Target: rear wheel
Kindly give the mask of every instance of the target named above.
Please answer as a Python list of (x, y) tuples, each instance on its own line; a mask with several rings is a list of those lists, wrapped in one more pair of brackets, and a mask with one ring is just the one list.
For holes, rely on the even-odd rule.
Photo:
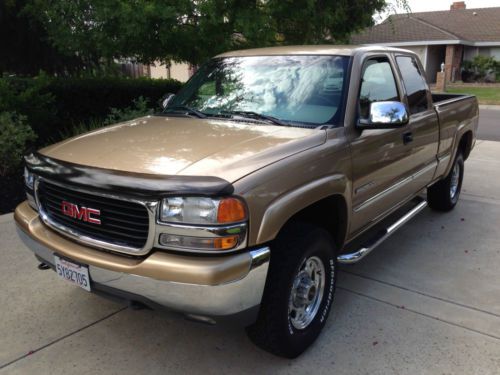
[(277, 355), (289, 358), (295, 358), (310, 346), (318, 336), (326, 322), (333, 300), (336, 277), (336, 268), (335, 245), (328, 232), (320, 228), (305, 223), (303, 224), (294, 224), (285, 229), (272, 246), (271, 262), (263, 298), (257, 322), (253, 325), (247, 328), (247, 332), (252, 341), (265, 350)]
[(464, 172), (464, 160), (462, 152), (458, 152), (451, 170), (446, 178), (439, 181), (427, 189), (427, 197), (429, 205), (432, 209), (440, 211), (449, 211), (454, 208), (458, 201), (460, 195)]

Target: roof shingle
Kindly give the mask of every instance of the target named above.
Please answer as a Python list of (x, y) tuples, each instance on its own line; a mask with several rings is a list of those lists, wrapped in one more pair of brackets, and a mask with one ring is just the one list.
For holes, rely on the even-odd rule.
[(471, 42), (500, 42), (500, 6), (491, 8), (465, 9), (445, 11), (423, 12), (407, 14), (392, 15), (382, 23), (352, 36), (350, 42), (359, 44), (403, 42), (444, 40), (463, 40)]

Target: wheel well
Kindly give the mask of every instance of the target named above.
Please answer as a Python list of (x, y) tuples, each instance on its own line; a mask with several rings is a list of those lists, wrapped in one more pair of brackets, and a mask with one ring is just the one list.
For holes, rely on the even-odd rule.
[(283, 226), (280, 231), (280, 232), (290, 223), (299, 221), (302, 222), (307, 222), (323, 228), (330, 233), (338, 249), (342, 247), (345, 239), (347, 228), (347, 206), (344, 197), (340, 195), (332, 195), (314, 203), (293, 215)]
[(467, 159), (470, 153), (472, 145), (472, 133), (471, 131), (467, 131), (467, 132), (463, 134), (460, 140), (459, 144), (458, 149), (462, 151), (465, 160)]

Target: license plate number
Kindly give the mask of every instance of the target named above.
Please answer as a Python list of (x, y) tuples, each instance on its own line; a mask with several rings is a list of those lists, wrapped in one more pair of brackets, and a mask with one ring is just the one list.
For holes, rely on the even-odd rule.
[(58, 257), (56, 254), (54, 257), (55, 262), (56, 272), (59, 277), (84, 289), (90, 292), (90, 280), (88, 271), (88, 267), (82, 265), (76, 264), (65, 259)]

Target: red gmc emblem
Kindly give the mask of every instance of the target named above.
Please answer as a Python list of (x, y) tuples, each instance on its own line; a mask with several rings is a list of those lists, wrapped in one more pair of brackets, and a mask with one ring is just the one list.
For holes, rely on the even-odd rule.
[(100, 210), (86, 207), (80, 207), (77, 205), (66, 201), (62, 201), (61, 210), (64, 215), (67, 216), (90, 223), (100, 225), (102, 221), (98, 218), (100, 215)]

